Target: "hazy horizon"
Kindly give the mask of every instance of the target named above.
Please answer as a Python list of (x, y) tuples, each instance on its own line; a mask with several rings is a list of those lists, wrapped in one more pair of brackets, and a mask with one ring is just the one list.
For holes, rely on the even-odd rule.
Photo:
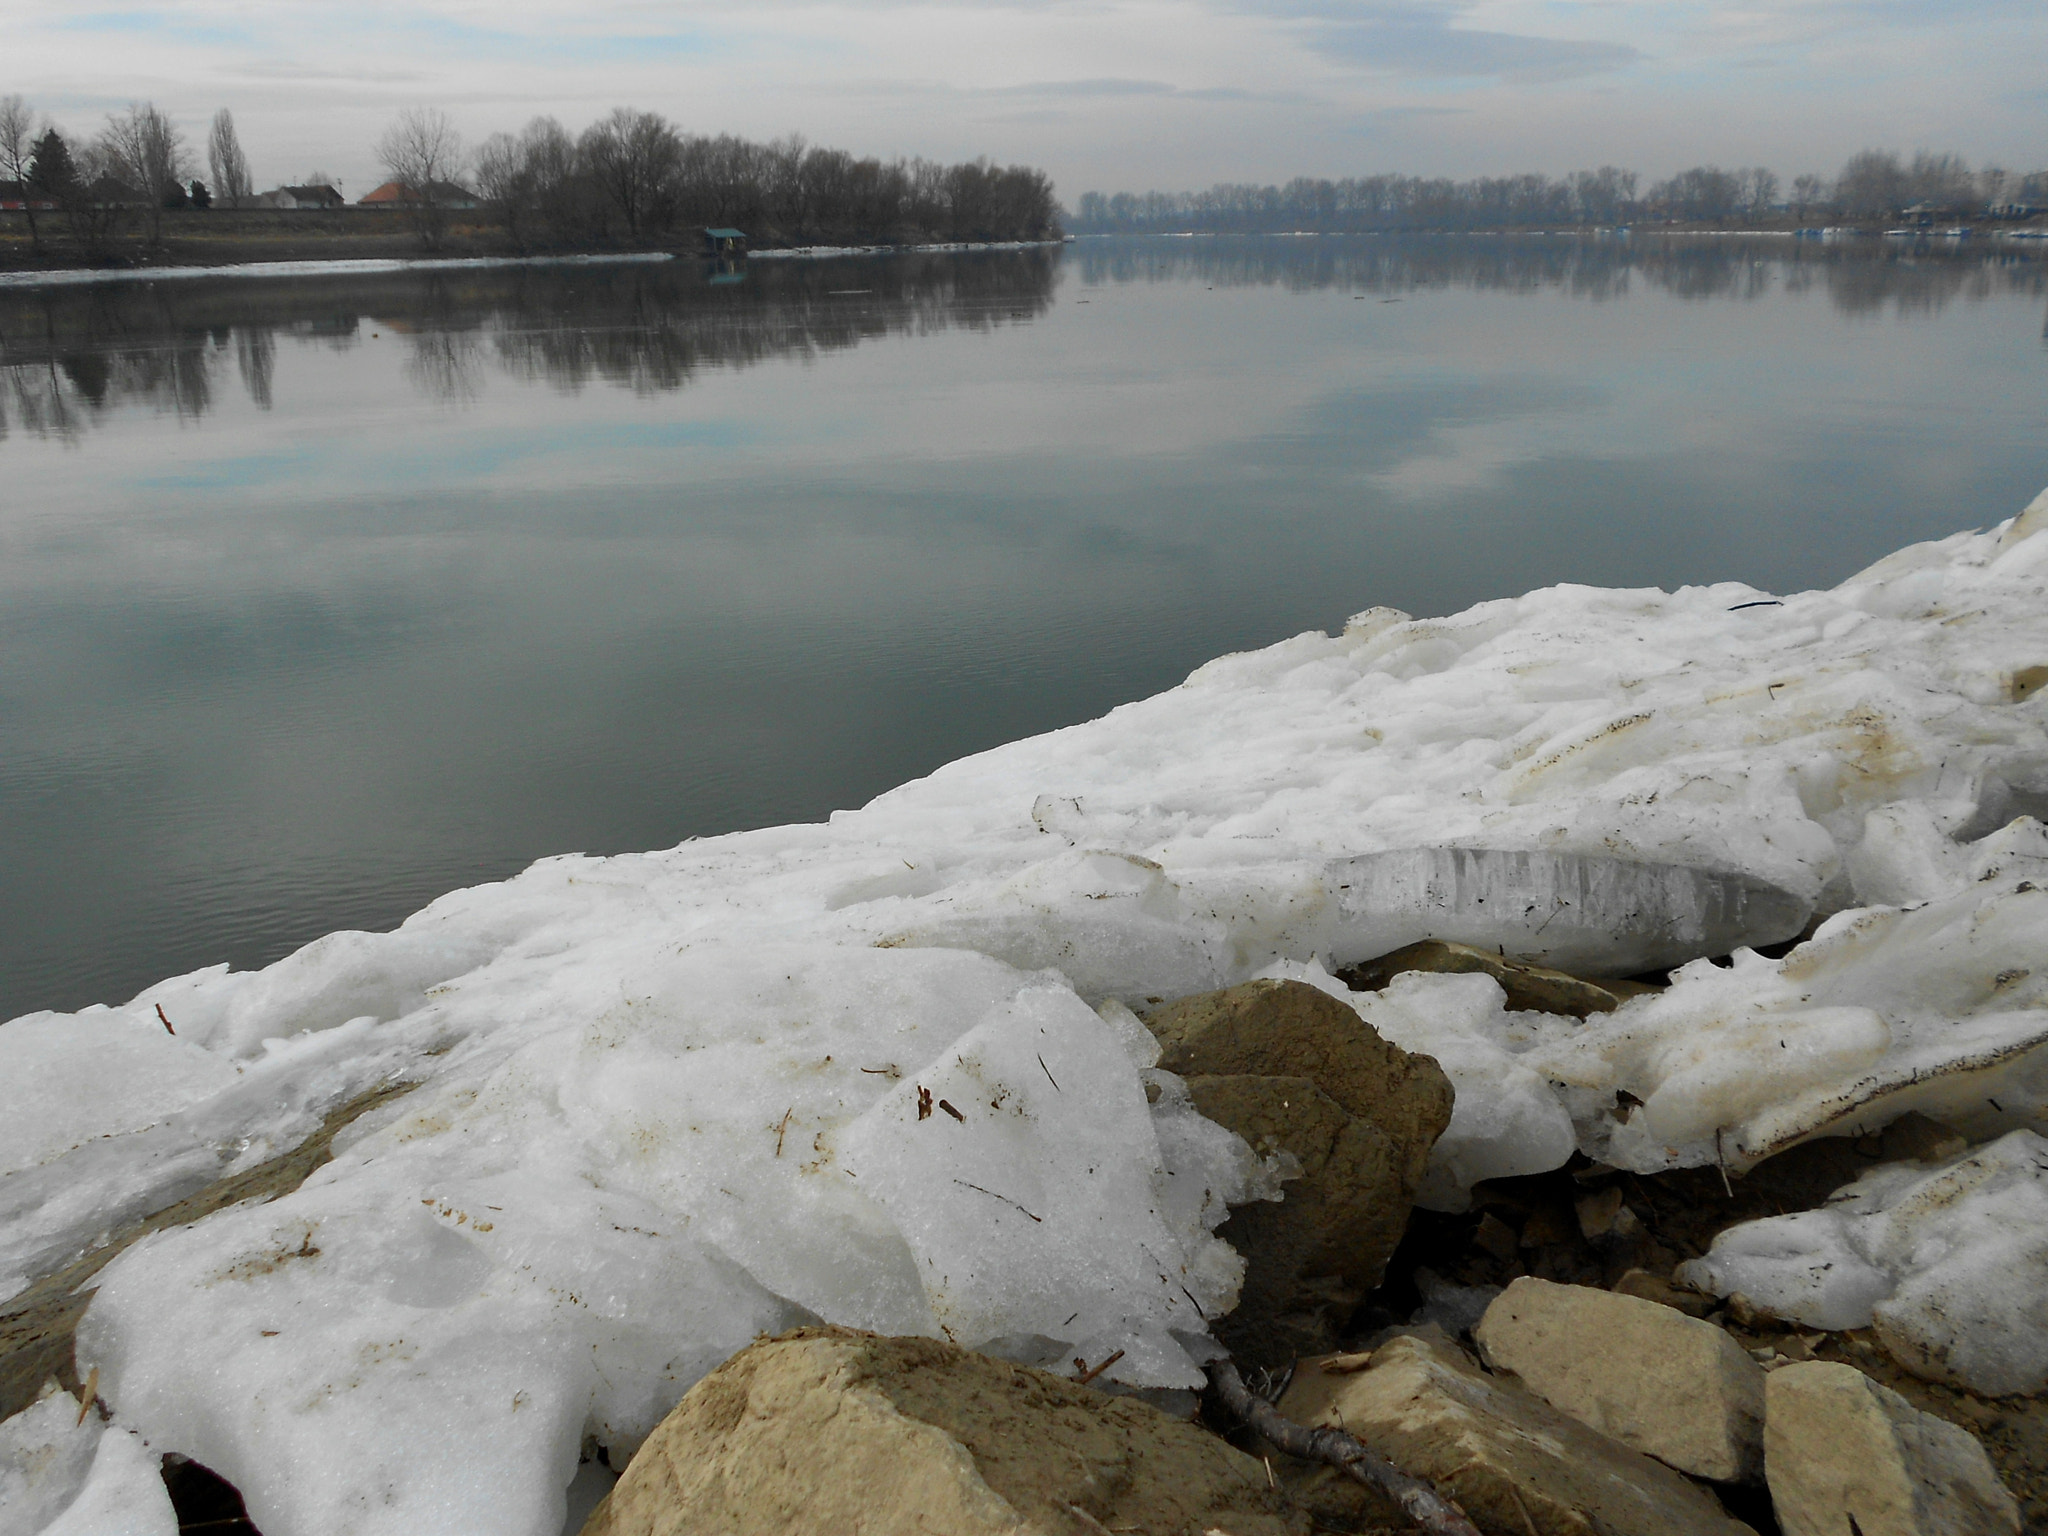
[(1455, 177), (1623, 164), (1653, 179), (1702, 161), (1831, 174), (1859, 148), (1937, 149), (2022, 171), (2048, 162), (2048, 93), (2033, 62), (2048, 56), (2048, 7), (2026, 0), (1755, 0), (1739, 7), (1657, 0), (1622, 6), (1607, 0), (966, 0), (862, 4), (777, 0), (743, 10), (676, 0), (503, 0), (255, 8), (243, 0), (183, 0), (71, 12), (0, 0), (0, 93), (19, 92), (68, 132), (92, 133), (130, 101), (154, 100), (203, 152), (205, 122), (220, 106), (233, 109), (260, 189), (326, 169), (355, 197), (383, 179), (371, 146), (396, 113), (415, 104), (445, 108), (470, 141), (549, 113), (575, 129), (619, 103), (661, 111), (690, 131), (803, 136), (863, 154), (992, 159), (1046, 169), (1067, 204), (1083, 193), (1392, 171)]

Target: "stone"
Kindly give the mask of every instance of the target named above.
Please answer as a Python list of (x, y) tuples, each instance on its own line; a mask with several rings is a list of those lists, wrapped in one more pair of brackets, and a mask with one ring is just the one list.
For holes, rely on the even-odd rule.
[(2016, 1502), (1998, 1478), (1983, 1446), (1966, 1429), (1915, 1409), (1904, 1398), (1847, 1364), (1816, 1361), (1784, 1365), (1770, 1373), (1767, 1385), (1766, 1470), (1773, 1507), (1784, 1536), (2017, 1536), (2023, 1527)]
[(1401, 1335), (1378, 1346), (1366, 1370), (1329, 1375), (1314, 1361), (1302, 1361), (1278, 1410), (1300, 1423), (1343, 1427), (1411, 1474), (1427, 1478), (1459, 1503), (1488, 1536), (1753, 1536), (1748, 1527), (1728, 1517), (1713, 1496), (1667, 1466), (1596, 1432), (1504, 1378), (1487, 1377), (1445, 1336)]
[(1878, 1138), (1877, 1154), (1882, 1161), (1890, 1162), (1908, 1160), (1930, 1163), (1947, 1162), (1968, 1150), (1968, 1139), (1951, 1127), (1915, 1111), (1909, 1111), (1884, 1127)]
[(1191, 1100), (1201, 1115), (1239, 1134), (1262, 1156), (1284, 1151), (1296, 1158), (1302, 1173), (1284, 1182), (1284, 1200), (1251, 1202), (1235, 1207), (1216, 1232), (1248, 1261), (1237, 1304), (1215, 1327), (1219, 1338), (1245, 1366), (1279, 1366), (1301, 1354), (1328, 1350), (1343, 1319), (1378, 1278), (1405, 1229), (1412, 1190), (1404, 1185), (1392, 1140), (1370, 1122), (1350, 1115), (1307, 1077), (1211, 1076), (1185, 1079)]
[(1310, 1518), (1273, 1487), (1262, 1464), (1207, 1432), (1129, 1397), (1113, 1397), (1061, 1378), (924, 1338), (893, 1338), (812, 1326), (757, 1342), (699, 1381), (642, 1446), (617, 1484), (582, 1528), (583, 1536), (810, 1536), (942, 1532), (950, 1536), (1078, 1536), (1106, 1529), (1193, 1536), (1221, 1528), (1236, 1536), (1308, 1536)]
[(1717, 1305), (1714, 1299), (1676, 1285), (1667, 1279), (1640, 1268), (1625, 1271), (1610, 1289), (1617, 1294), (1639, 1298), (1672, 1308), (1692, 1317), (1704, 1317)]
[(1657, 989), (1647, 984), (1620, 980), (1594, 982), (1560, 971), (1513, 961), (1500, 954), (1457, 943), (1426, 939), (1335, 973), (1354, 992), (1382, 991), (1397, 975), (1415, 971), (1443, 974), (1479, 973), (1489, 975), (1502, 986), (1509, 1010), (1545, 1012), (1582, 1018), (1615, 1010), (1625, 998)]
[(1309, 1077), (1350, 1114), (1377, 1125), (1400, 1152), (1403, 1180), (1410, 1188), (1419, 1182), (1431, 1148), (1449, 1120), (1453, 1096), (1450, 1081), (1433, 1058), (1404, 1051), (1387, 1041), (1351, 1007), (1303, 982), (1263, 980), (1178, 1000), (1155, 1011), (1145, 1021), (1161, 1045), (1160, 1067), (1184, 1077), (1238, 1075)]
[(1176, 1001), (1146, 1021), (1161, 1045), (1160, 1067), (1182, 1076), (1197, 1111), (1243, 1137), (1260, 1155), (1289, 1154), (1301, 1170), (1283, 1184), (1283, 1199), (1237, 1205), (1217, 1233), (1247, 1259), (1238, 1305), (1215, 1329), (1244, 1366), (1274, 1366), (1333, 1347), (1337, 1328), (1362, 1295), (1379, 1283), (1406, 1224), (1432, 1145), (1449, 1120), (1453, 1093), (1436, 1062), (1390, 1045), (1351, 1008), (1305, 983), (1264, 981)]
[(1624, 1294), (1526, 1277), (1515, 1280), (1492, 1304), (1473, 1335), (1488, 1365), (1514, 1373), (1529, 1390), (1592, 1429), (1693, 1476), (1728, 1482), (1756, 1482), (1762, 1478), (1765, 1373), (1724, 1330), (1657, 1302)]

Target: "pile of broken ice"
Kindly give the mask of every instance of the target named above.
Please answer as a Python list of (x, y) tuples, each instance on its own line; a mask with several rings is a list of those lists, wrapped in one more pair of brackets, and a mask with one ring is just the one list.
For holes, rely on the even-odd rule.
[[(1265, 974), (1304, 978), (1350, 1001), (1392, 1041), (1439, 1058), (1458, 1093), (1424, 1198), (1455, 1210), (1475, 1180), (1556, 1167), (1575, 1151), (1638, 1171), (1718, 1162), (1733, 1173), (1812, 1135), (1864, 1133), (1912, 1108), (1991, 1144), (1949, 1167), (1887, 1167), (1829, 1209), (1730, 1233), (1695, 1278), (1824, 1328), (1877, 1322), (1952, 1376), (2002, 1392), (2048, 1385), (2048, 1184), (2048, 852), (2048, 509), (2048, 495), (2011, 524), (1901, 551), (1835, 589), (1777, 599), (1736, 584), (1663, 591), (1558, 587), (1431, 621), (1376, 608), (1345, 627), (1211, 662), (1180, 687), (1097, 720), (956, 763), (829, 822), (723, 837), (636, 857), (548, 859), (507, 883), (453, 892), (388, 934), (337, 933), (258, 973), (195, 972), (124, 1005), (0, 1027), (0, 1297), (55, 1269), (131, 1219), (293, 1146), (337, 1105), (385, 1082), (418, 1084), (342, 1131), (332, 1160), (294, 1193), (142, 1239), (104, 1270), (77, 1345), (114, 1417), (98, 1444), (187, 1453), (233, 1481), (267, 1536), (332, 1531), (553, 1533), (580, 1448), (595, 1441), (618, 1467), (692, 1381), (762, 1330), (813, 1317), (1047, 1359), (1121, 1357), (1109, 1378), (1146, 1386), (1190, 1385), (1242, 1267), (1210, 1229), (1277, 1173), (1187, 1106), (1127, 1010)], [(1355, 996), (1330, 973), (1422, 937), (1453, 939), (1590, 975), (1677, 967), (1669, 988), (1588, 1020), (1509, 1010), (1490, 976), (1410, 974)], [(29, 1418), (0, 1427), (0, 1500)]]

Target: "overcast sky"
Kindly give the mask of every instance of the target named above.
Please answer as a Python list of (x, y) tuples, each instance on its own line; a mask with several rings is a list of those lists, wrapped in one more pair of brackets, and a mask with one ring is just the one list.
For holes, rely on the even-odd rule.
[(261, 188), (325, 168), (354, 196), (378, 180), (373, 141), (394, 113), (412, 103), (444, 106), (472, 140), (546, 112), (577, 128), (615, 103), (659, 109), (689, 129), (769, 137), (791, 132), (863, 153), (1028, 162), (1049, 169), (1069, 204), (1082, 192), (1393, 170), (1456, 175), (1623, 164), (1654, 178), (1694, 163), (1768, 164), (1785, 176), (1832, 169), (1861, 146), (1952, 148), (1976, 163), (2048, 167), (2048, 0), (1095, 0), (576, 0), (174, 0), (101, 9), (37, 0), (0, 0), (0, 93), (20, 91), (67, 128), (96, 129), (108, 109), (148, 98), (175, 115), (198, 145), (214, 109), (232, 107)]

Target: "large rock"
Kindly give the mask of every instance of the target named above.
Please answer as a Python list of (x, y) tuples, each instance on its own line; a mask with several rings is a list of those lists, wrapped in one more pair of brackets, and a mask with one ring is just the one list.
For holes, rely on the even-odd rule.
[(1162, 1044), (1160, 1066), (1183, 1077), (1199, 1112), (1244, 1137), (1262, 1156), (1284, 1151), (1300, 1162), (1301, 1174), (1286, 1183), (1284, 1201), (1240, 1205), (1217, 1232), (1248, 1260), (1238, 1305), (1217, 1331), (1242, 1363), (1275, 1364), (1332, 1347), (1335, 1327), (1358, 1297), (1377, 1284), (1401, 1237), (1433, 1144), (1451, 1117), (1451, 1084), (1433, 1059), (1405, 1052), (1387, 1042), (1351, 1008), (1304, 982), (1260, 981), (1171, 1003), (1146, 1021)]
[(1446, 1337), (1400, 1336), (1379, 1347), (1365, 1371), (1331, 1375), (1305, 1360), (1278, 1408), (1297, 1422), (1343, 1427), (1410, 1473), (1430, 1479), (1458, 1501), (1488, 1536), (1745, 1536), (1749, 1528), (1727, 1517), (1716, 1499), (1667, 1466), (1603, 1436), (1508, 1381), (1485, 1376)]
[(2016, 1536), (2023, 1528), (2016, 1502), (1999, 1480), (1982, 1445), (1967, 1430), (1913, 1408), (1904, 1398), (1846, 1364), (1818, 1361), (1779, 1367), (1767, 1383), (1766, 1470), (1774, 1509), (1784, 1536), (1995, 1536)]
[(1103, 1530), (1142, 1530), (1150, 1536), (1197, 1536), (1220, 1527), (1236, 1536), (1307, 1536), (1309, 1519), (1270, 1487), (1265, 1467), (1214, 1436), (1131, 1399), (1107, 1396), (1070, 1381), (923, 1338), (888, 1338), (834, 1328), (807, 1328), (754, 1344), (700, 1381), (645, 1443), (619, 1482), (583, 1528), (583, 1536), (820, 1536), (944, 1533), (948, 1536), (1072, 1536)]
[(1723, 1329), (1650, 1300), (1525, 1276), (1514, 1281), (1490, 1306), (1474, 1334), (1489, 1365), (1512, 1372), (1545, 1401), (1590, 1427), (1688, 1474), (1723, 1481), (1756, 1481), (1763, 1475), (1764, 1372)]
[(1182, 1076), (1239, 1075), (1310, 1077), (1349, 1114), (1375, 1124), (1399, 1148), (1401, 1172), (1411, 1185), (1419, 1180), (1431, 1146), (1449, 1120), (1453, 1094), (1449, 1081), (1433, 1058), (1403, 1051), (1385, 1040), (1349, 1006), (1304, 982), (1264, 980), (1178, 1000), (1155, 1011), (1145, 1022), (1161, 1043), (1160, 1067)]

